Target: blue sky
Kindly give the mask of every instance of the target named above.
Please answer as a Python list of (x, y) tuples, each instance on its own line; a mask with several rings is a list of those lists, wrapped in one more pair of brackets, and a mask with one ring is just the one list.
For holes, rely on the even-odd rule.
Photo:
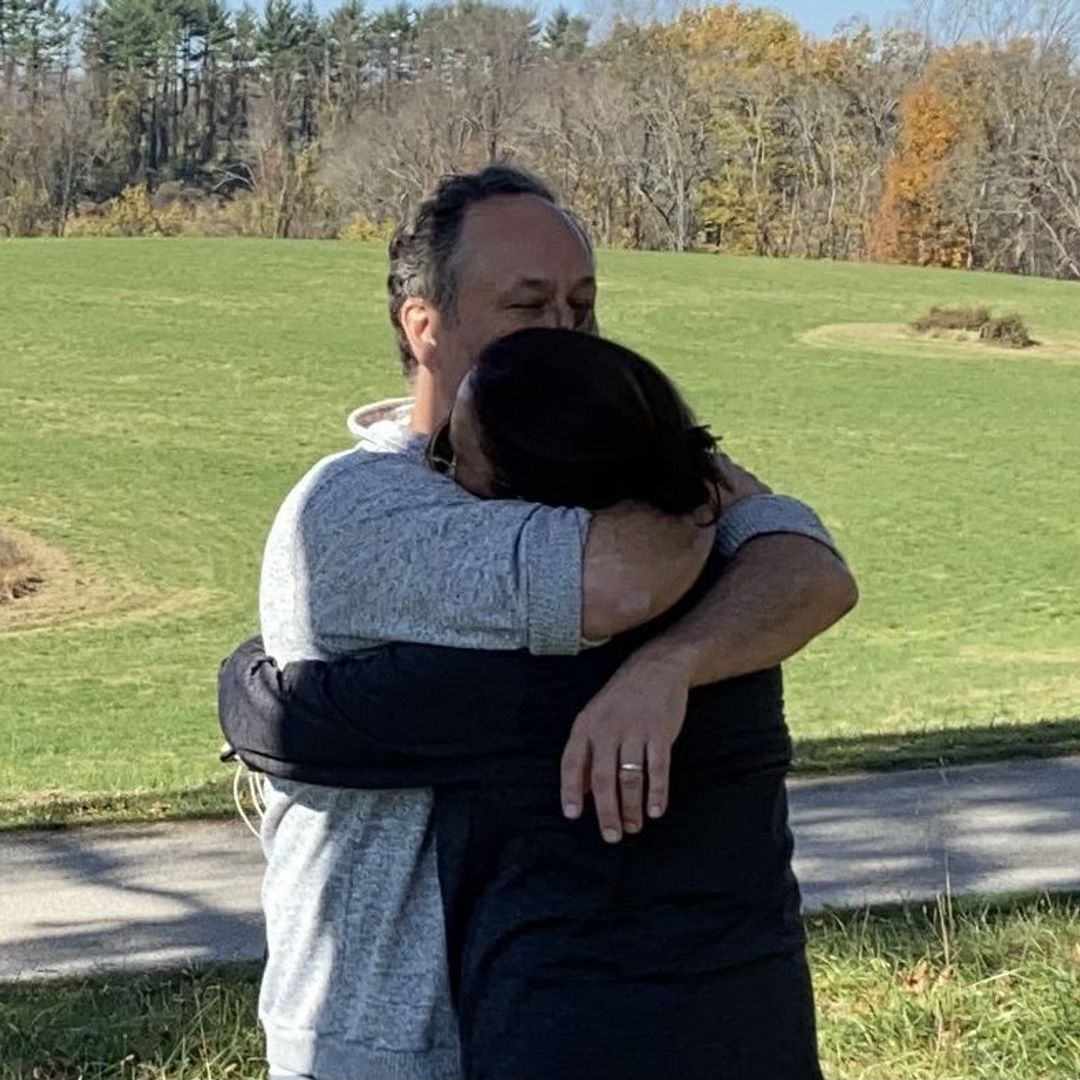
[[(741, 0), (745, 5), (772, 8), (788, 16), (808, 31), (820, 36), (829, 36), (838, 24), (856, 15), (864, 17), (875, 25), (880, 25), (904, 10), (907, 0), (785, 0)], [(508, 0), (534, 8), (542, 18), (562, 4), (572, 11), (588, 14), (595, 5), (588, 0)], [(368, 10), (379, 10), (395, 0), (367, 0)], [(335, 0), (316, 0), (317, 5), (323, 9), (333, 6)], [(422, 6), (427, 0), (410, 0), (413, 5)], [(263, 0), (252, 0), (256, 7), (260, 7)], [(709, 0), (696, 0), (696, 3), (705, 3)], [(600, 8), (608, 6), (600, 0)], [(725, 0), (714, 0), (721, 4)], [(631, 1), (631, 8), (637, 6)]]
[[(865, 17), (872, 25), (881, 25), (902, 12), (908, 5), (908, 0), (740, 0), (746, 6), (759, 6), (773, 9), (785, 14), (811, 33), (821, 36), (830, 36), (838, 24), (855, 16)], [(609, 5), (603, 0), (504, 0), (532, 8), (543, 18), (561, 5), (588, 16), (596, 13), (590, 9), (604, 10)], [(369, 11), (377, 11), (398, 0), (365, 0)], [(316, 0), (316, 6), (322, 11), (334, 6), (337, 0)], [(644, 0), (644, 5), (630, 0), (629, 9), (650, 7), (648, 0)], [(433, 0), (407, 0), (411, 6), (421, 6)], [(710, 0), (683, 0), (694, 7)], [(249, 0), (258, 10), (265, 0)], [(674, 5), (669, 2), (659, 4), (665, 11)], [(238, 6), (240, 0), (231, 0), (231, 6)], [(721, 4), (726, 0), (711, 0)]]
[[(740, 0), (744, 5), (770, 8), (786, 15), (811, 33), (821, 36), (830, 36), (838, 24), (855, 16), (865, 17), (872, 25), (881, 25), (905, 10), (910, 0)], [(560, 6), (565, 6), (572, 11), (595, 17), (596, 9), (603, 11), (609, 7), (607, 0), (503, 0), (507, 2), (533, 8), (542, 19)], [(369, 11), (381, 10), (398, 0), (366, 0), (365, 5)], [(317, 7), (322, 11), (336, 6), (337, 0), (315, 0)], [(630, 10), (649, 10), (649, 0), (641, 2), (629, 1)], [(711, 2), (724, 4), (725, 0), (682, 0), (689, 5), (694, 6)], [(412, 6), (422, 6), (430, 2), (445, 2), (445, 0), (406, 0)], [(660, 9), (669, 10), (675, 5), (661, 0)], [(258, 11), (265, 0), (249, 0)], [(240, 0), (230, 0), (230, 6), (239, 6)]]
[(793, 0), (770, 3), (766, 0), (760, 5), (775, 9), (787, 15), (810, 32), (821, 35), (829, 35), (837, 24), (854, 15), (865, 16), (872, 24), (880, 24), (903, 9), (903, 0)]

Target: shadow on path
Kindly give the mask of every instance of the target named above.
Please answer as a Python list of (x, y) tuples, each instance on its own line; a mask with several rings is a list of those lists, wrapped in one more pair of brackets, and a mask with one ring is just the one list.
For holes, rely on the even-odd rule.
[(1001, 764), (796, 782), (791, 787), (793, 828), (796, 838), (796, 864), (807, 908), (851, 906), (932, 897), (942, 892), (989, 894), (1080, 889), (1080, 758), (1054, 760), (1016, 761)]
[(142, 968), (202, 961), (253, 959), (263, 954), (263, 935), (258, 906), (258, 890), (263, 857), (255, 839), (233, 822), (194, 825), (153, 825), (8, 834), (0, 846), (0, 979), (75, 974), (112, 967)]
[[(12, 833), (0, 836), (0, 981), (80, 974), (110, 969), (179, 966), (195, 962), (259, 959), (264, 949), (258, 895), (264, 861), (257, 841), (236, 822), (201, 822)], [(794, 781), (791, 797), (797, 868), (808, 910), (931, 898), (948, 889), (958, 894), (1080, 890), (1080, 757)]]

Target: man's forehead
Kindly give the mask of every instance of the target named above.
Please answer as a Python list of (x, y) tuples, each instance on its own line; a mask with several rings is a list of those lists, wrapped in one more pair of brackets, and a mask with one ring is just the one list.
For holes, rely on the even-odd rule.
[(484, 277), (495, 280), (501, 289), (515, 284), (552, 282), (591, 277), (594, 273), (592, 253), (580, 229), (564, 211), (537, 196), (521, 195), (496, 197), (471, 207), (463, 221), (459, 255), (470, 264), (469, 269)]

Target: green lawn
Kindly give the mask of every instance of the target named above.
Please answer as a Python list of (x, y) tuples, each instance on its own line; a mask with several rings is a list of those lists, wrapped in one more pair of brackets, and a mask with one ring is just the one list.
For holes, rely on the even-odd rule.
[[(809, 953), (815, 980), (822, 1059), (829, 1080), (1073, 1080), (1080, 1075), (1080, 901), (1073, 896), (992, 902), (971, 901), (819, 916), (809, 919)], [(254, 1080), (264, 1075), (255, 1011), (257, 972), (252, 966), (99, 981), (0, 988), (0, 1080), (207, 1080)]]
[[(274, 509), (294, 480), (321, 454), (346, 446), (344, 415), (356, 403), (401, 392), (383, 296), (384, 254), (377, 248), (344, 243), (92, 240), (0, 242), (0, 526), (18, 527), (67, 552), (83, 606), (52, 625), (0, 633), (1, 822), (216, 811), (224, 805), (213, 696), (217, 660), (254, 627), (261, 545)], [(860, 578), (863, 599), (857, 614), (788, 668), (789, 713), (803, 767), (831, 768), (1074, 749), (1080, 746), (1080, 590), (1080, 534), (1073, 490), (1080, 467), (1080, 296), (1074, 284), (885, 267), (611, 252), (602, 256), (601, 320), (606, 330), (663, 363), (736, 456), (780, 489), (806, 497), (832, 525)], [(977, 345), (905, 343), (879, 331), (835, 324), (904, 322), (936, 303), (977, 301), (1024, 313), (1047, 346), (1042, 353), (1006, 354)]]

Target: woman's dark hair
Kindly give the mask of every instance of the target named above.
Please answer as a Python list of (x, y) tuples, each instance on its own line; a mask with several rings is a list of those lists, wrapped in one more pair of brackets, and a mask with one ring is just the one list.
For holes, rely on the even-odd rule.
[(555, 506), (577, 506), (597, 511), (625, 500), (641, 501), (673, 515), (688, 514), (705, 505), (718, 509), (720, 477), (715, 460), (716, 439), (695, 418), (670, 380), (652, 363), (623, 346), (595, 336), (570, 330), (526, 329), (506, 337), (485, 348), (472, 374), (472, 399), (482, 447), (494, 468), (499, 497), (515, 497)]

